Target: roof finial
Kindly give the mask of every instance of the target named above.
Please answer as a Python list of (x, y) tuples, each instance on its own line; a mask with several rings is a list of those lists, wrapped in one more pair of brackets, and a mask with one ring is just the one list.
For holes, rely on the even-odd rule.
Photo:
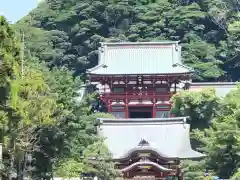
[(138, 145), (139, 146), (149, 146), (149, 142), (142, 138), (141, 139)]

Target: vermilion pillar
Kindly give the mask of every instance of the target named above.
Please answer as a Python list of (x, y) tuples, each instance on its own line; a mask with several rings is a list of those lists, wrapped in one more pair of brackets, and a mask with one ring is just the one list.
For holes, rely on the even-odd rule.
[(153, 101), (153, 109), (152, 114), (152, 118), (156, 118), (156, 100), (154, 96), (152, 103)]
[(111, 113), (112, 111), (111, 105), (111, 101), (109, 99), (108, 104), (108, 113)]
[(152, 118), (156, 118), (156, 104), (154, 103), (153, 105)]
[(128, 104), (129, 102), (127, 98), (126, 97), (124, 102), (125, 104), (125, 118), (129, 118), (129, 109)]
[(129, 118), (129, 113), (128, 104), (126, 102), (125, 107), (125, 118)]

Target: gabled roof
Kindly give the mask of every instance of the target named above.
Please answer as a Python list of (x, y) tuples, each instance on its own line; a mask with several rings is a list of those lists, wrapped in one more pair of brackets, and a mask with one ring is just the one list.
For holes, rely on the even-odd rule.
[(178, 42), (172, 41), (167, 42), (136, 42), (114, 43), (101, 43), (101, 47), (99, 49), (99, 61), (97, 66), (91, 69), (87, 69), (87, 73), (91, 74), (104, 75), (122, 75), (127, 74), (131, 75), (140, 74), (177, 74), (190, 73), (194, 70), (181, 64), (181, 46), (178, 45)]
[[(184, 116), (179, 118), (161, 118), (139, 119), (102, 119), (104, 118), (97, 119), (101, 122), (98, 131), (99, 135), (106, 138), (105, 142), (112, 154), (114, 159), (123, 159), (131, 155), (131, 153), (138, 151), (153, 151), (159, 155), (164, 158), (174, 158), (178, 159), (193, 158), (198, 158), (204, 156), (204, 155), (191, 149), (189, 134), (190, 125), (186, 124)], [(138, 146), (141, 139), (148, 142), (149, 146)]]

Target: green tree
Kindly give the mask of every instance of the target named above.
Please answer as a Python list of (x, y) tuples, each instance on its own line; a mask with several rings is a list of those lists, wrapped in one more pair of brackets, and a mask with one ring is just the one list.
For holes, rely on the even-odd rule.
[(3, 102), (2, 100), (1, 109), (5, 117), (2, 121), (4, 122), (1, 139), (9, 153), (9, 162), (5, 172), (8, 172), (8, 178), (11, 179), (13, 172), (17, 172), (17, 178), (21, 180), (26, 175), (27, 167), (27, 156), (38, 149), (39, 149), (37, 145), (38, 139), (37, 135), (41, 128), (47, 125), (55, 123), (53, 116), (57, 108), (56, 99), (54, 94), (44, 80), (42, 73), (36, 69), (25, 67), (24, 72), (20, 72), (20, 67), (19, 58), (20, 50), (18, 47), (19, 42), (15, 35), (6, 21), (2, 16), (1, 18), (1, 34), (3, 39), (1, 47), (2, 59), (1, 78), (3, 81), (2, 85), (6, 92), (6, 97)]
[[(80, 84), (78, 79), (74, 80), (71, 75), (78, 76), (97, 64), (97, 50), (100, 41), (109, 41), (113, 42), (124, 41), (144, 41), (177, 40), (181, 42), (183, 47), (183, 60), (185, 64), (194, 68), (197, 73), (193, 80), (202, 81), (212, 81), (221, 80), (234, 81), (239, 79), (239, 42), (239, 29), (238, 25), (240, 4), (235, 0), (204, 0), (200, 1), (194, 0), (157, 0), (153, 1), (131, 0), (78, 1), (74, 0), (48, 0), (39, 4), (37, 8), (13, 26), (17, 30), (25, 31), (25, 43), (28, 50), (25, 54), (31, 54), (30, 61), (37, 58), (37, 62), (30, 68), (35, 73), (41, 69), (45, 83), (49, 88), (48, 92), (55, 92), (56, 97), (51, 94), (49, 97), (55, 99), (59, 111), (55, 112), (53, 117), (57, 124), (41, 129), (39, 145), (47, 145), (38, 152), (34, 152), (37, 162), (39, 172), (47, 174), (63, 159), (69, 158), (72, 167), (77, 167), (77, 163), (70, 153), (82, 154), (86, 148), (97, 141), (96, 135), (92, 123), (92, 116), (86, 116), (89, 106), (89, 102), (85, 101), (81, 104), (76, 104), (73, 97)], [(236, 130), (234, 137), (223, 135), (215, 136), (225, 128), (226, 132), (232, 132), (234, 128), (238, 129), (238, 90), (231, 93), (222, 101), (217, 98), (214, 91), (209, 91), (203, 92), (181, 92), (173, 98), (173, 113), (177, 116), (190, 116), (189, 121), (192, 129), (204, 129), (205, 135), (201, 142), (205, 148), (205, 152), (210, 154), (205, 165), (219, 174), (223, 177), (232, 175), (236, 171), (237, 163), (231, 160), (238, 148), (238, 135)], [(9, 92), (8, 78), (17, 88), (19, 83), (13, 81), (14, 68), (13, 64), (19, 62), (19, 43), (14, 35), (13, 31), (5, 21), (1, 24), (0, 33), (1, 40), (0, 56), (4, 61), (4, 65), (1, 69), (1, 80), (4, 84), (0, 94), (2, 111), (0, 115), (2, 126), (2, 137), (9, 136), (8, 129), (9, 111), (6, 101)], [(224, 148), (223, 153), (216, 154), (218, 146), (230, 145)], [(41, 169), (41, 162), (47, 164), (45, 169)], [(196, 173), (200, 172), (202, 167), (196, 167)], [(219, 166), (213, 165), (217, 158)], [(226, 168), (225, 162), (233, 169)], [(46, 62), (39, 65), (39, 61)], [(194, 165), (188, 168), (194, 168)]]
[(202, 129), (208, 127), (212, 120), (218, 112), (220, 99), (217, 97), (214, 89), (210, 89), (206, 90), (203, 90), (199, 92), (196, 92), (182, 91), (178, 93), (172, 97), (173, 105), (171, 111), (175, 116), (188, 116), (189, 118), (189, 123), (191, 124), (191, 128), (193, 129), (198, 128)]
[[(195, 79), (202, 81), (214, 81), (219, 78), (228, 79), (230, 74), (232, 78), (237, 79), (238, 75), (233, 70), (237, 70), (236, 62), (237, 58), (233, 58), (238, 50), (236, 45), (234, 45), (235, 37), (228, 26), (232, 26), (231, 24), (238, 21), (237, 11), (233, 7), (239, 8), (239, 3), (231, 1), (226, 3), (225, 0), (213, 1), (206, 0), (202, 1), (166, 0), (146, 1), (137, 0), (121, 1), (115, 0), (93, 1), (81, 1), (73, 0), (68, 3), (64, 1), (49, 0), (42, 3), (28, 15), (21, 20), (15, 25), (17, 29), (21, 29), (25, 31), (27, 35), (26, 41), (27, 47), (33, 51), (31, 52), (43, 61), (47, 62), (49, 67), (58, 66), (65, 66), (76, 75), (84, 73), (87, 68), (91, 68), (97, 64), (97, 50), (100, 41), (148, 41), (171, 40), (180, 40), (183, 46), (183, 59), (184, 63), (194, 68), (199, 72)], [(227, 4), (227, 13), (222, 8), (221, 4)], [(220, 13), (224, 11), (224, 16)], [(225, 28), (221, 28), (223, 24)], [(230, 69), (228, 65), (232, 65)]]
[(107, 147), (104, 144), (102, 140), (100, 140), (88, 146), (87, 147), (84, 151), (82, 156), (77, 156), (74, 158), (63, 159), (63, 160), (59, 162), (60, 164), (57, 169), (56, 174), (59, 177), (63, 177), (67, 178), (74, 177), (78, 177), (83, 173), (87, 173), (92, 174), (96, 176), (100, 179), (114, 179), (121, 174), (115, 169), (115, 165), (112, 160), (111, 155), (108, 151)]
[(216, 174), (222, 178), (228, 178), (232, 176), (236, 172), (240, 162), (239, 152), (240, 150), (239, 142), (240, 134), (240, 123), (239, 119), (240, 115), (239, 108), (240, 103), (239, 98), (240, 93), (239, 88), (229, 93), (225, 98), (221, 100), (220, 107), (221, 110), (212, 122), (211, 126), (203, 131), (195, 130), (195, 136), (203, 145), (201, 149), (208, 155), (207, 160), (207, 166), (216, 172)]
[(68, 137), (69, 145), (68, 143), (70, 152), (69, 155), (62, 159), (57, 163), (55, 167), (56, 171), (56, 175), (60, 177), (78, 177), (82, 173), (86, 172), (95, 174), (101, 179), (107, 178), (112, 179), (118, 174), (114, 168), (114, 164), (111, 160), (111, 156), (103, 142), (97, 135), (96, 129), (95, 124), (96, 126), (96, 118), (103, 117), (109, 117), (113, 118), (113, 116), (108, 114), (100, 113), (96, 113), (96, 114), (81, 116), (78, 122), (71, 122), (71, 126), (69, 126), (71, 132)]
[(239, 180), (240, 178), (240, 170), (238, 168), (238, 170), (233, 176), (231, 179), (232, 180)]

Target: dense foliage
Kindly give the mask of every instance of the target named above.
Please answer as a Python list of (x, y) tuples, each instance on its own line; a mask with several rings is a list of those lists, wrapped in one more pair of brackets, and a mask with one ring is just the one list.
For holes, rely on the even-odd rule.
[(212, 89), (201, 91), (203, 92), (182, 92), (173, 97), (174, 106), (173, 111), (176, 115), (189, 116), (189, 123), (191, 124), (193, 131), (193, 137), (199, 143), (193, 143), (193, 146), (209, 156), (201, 162), (192, 162), (188, 161), (183, 164), (187, 172), (186, 175), (186, 179), (202, 179), (203, 173), (207, 168), (214, 176), (214, 174), (224, 179), (227, 179), (235, 174), (234, 178), (240, 178), (238, 170), (240, 163), (240, 122), (239, 118), (240, 96), (240, 86), (236, 90), (232, 90), (227, 96), (222, 99), (218, 98)]
[[(27, 176), (32, 176), (33, 179), (48, 179), (56, 175), (64, 177), (77, 176), (82, 172), (94, 172), (102, 179), (106, 178), (111, 179), (116, 175), (110, 155), (107, 149), (96, 135), (96, 130), (93, 125), (93, 120), (100, 116), (111, 116), (107, 114), (98, 114), (88, 115), (90, 97), (81, 103), (75, 102), (76, 92), (82, 83), (80, 79), (87, 68), (91, 68), (97, 64), (97, 50), (100, 41), (150, 41), (169, 40), (180, 41), (183, 47), (183, 59), (184, 63), (196, 69), (195, 81), (214, 81), (219, 80), (232, 81), (239, 80), (239, 44), (240, 30), (239, 11), (240, 5), (238, 0), (105, 0), (99, 1), (87, 0), (44, 0), (32, 12), (11, 27), (4, 18), (0, 16), (0, 78), (1, 82), (0, 95), (0, 140), (4, 147), (3, 174), (10, 179), (14, 174), (20, 180)], [(194, 137), (194, 146), (209, 155), (206, 159), (200, 162), (183, 161), (186, 179), (203, 179), (203, 172), (208, 168), (210, 173), (225, 178), (232, 176), (234, 180), (239, 178), (240, 128), (239, 119), (240, 87), (223, 99), (219, 99), (212, 90), (201, 92), (182, 92), (173, 97), (173, 107), (172, 112), (179, 116), (188, 116)], [(100, 161), (88, 161), (91, 156), (100, 157)], [(23, 67), (21, 60), (24, 52), (24, 59)], [(20, 51), (20, 47), (26, 47), (24, 51)], [(19, 43), (24, 40), (24, 46)]]
[(58, 66), (66, 66), (77, 75), (81, 74), (88, 68), (92, 67), (97, 64), (97, 50), (100, 41), (146, 41), (175, 40), (180, 41), (183, 47), (183, 59), (185, 64), (195, 68), (198, 72), (196, 79), (203, 81), (211, 81), (219, 79), (223, 80), (235, 80), (239, 78), (237, 71), (239, 70), (238, 62), (239, 56), (239, 17), (238, 13), (239, 5), (238, 0), (135, 0), (121, 0), (85, 1), (71, 0), (67, 1), (63, 0), (47, 0), (43, 2), (27, 16), (22, 19), (16, 27), (26, 31), (27, 45), (32, 53), (47, 63), (49, 67)]
[[(110, 161), (111, 157), (106, 147), (103, 146), (102, 141), (96, 135), (95, 121), (97, 117), (108, 117), (111, 115), (105, 114), (98, 114), (88, 115), (89, 103), (92, 97), (87, 97), (85, 101), (78, 103), (76, 101), (77, 91), (81, 83), (80, 78), (73, 78), (72, 73), (63, 67), (49, 69), (45, 64), (40, 62), (37, 58), (25, 53), (24, 60), (20, 48), (20, 40), (17, 35), (11, 28), (4, 17), (0, 17), (0, 39), (0, 53), (1, 61), (0, 76), (1, 80), (0, 107), (0, 129), (1, 137), (0, 141), (3, 145), (4, 150), (3, 157), (3, 167), (1, 170), (2, 174), (9, 179), (16, 178), (20, 180), (30, 176), (34, 179), (49, 179), (59, 174), (59, 169), (70, 167), (73, 163), (78, 164), (85, 163), (76, 169), (73, 168), (70, 172), (77, 177), (83, 172), (92, 172), (96, 173), (101, 172), (110, 179), (115, 176), (114, 164)], [(101, 165), (97, 166), (89, 160), (94, 153), (90, 154), (91, 150), (98, 145), (98, 150), (103, 158)]]

